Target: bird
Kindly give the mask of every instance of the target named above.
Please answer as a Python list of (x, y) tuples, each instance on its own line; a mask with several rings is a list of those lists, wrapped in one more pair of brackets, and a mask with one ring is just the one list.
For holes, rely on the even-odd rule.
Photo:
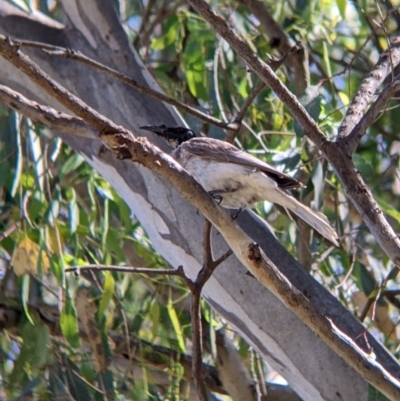
[(302, 183), (287, 175), (277, 170), (268, 164), (227, 142), (203, 136), (197, 136), (192, 129), (180, 126), (174, 127), (163, 125), (149, 125), (138, 127), (144, 130), (152, 132), (164, 138), (174, 149), (171, 155), (222, 207), (240, 211), (250, 207), (255, 203), (261, 201), (268, 201), (279, 205), (294, 213), (336, 246), (339, 246), (337, 233), (331, 226), (326, 216), (304, 205), (291, 195), (288, 190), (305, 187)]

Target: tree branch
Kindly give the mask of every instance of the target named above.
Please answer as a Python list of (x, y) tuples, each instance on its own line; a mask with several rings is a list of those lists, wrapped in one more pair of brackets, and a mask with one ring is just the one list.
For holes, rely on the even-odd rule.
[(187, 0), (194, 8), (212, 27), (217, 33), (223, 37), (238, 54), (248, 65), (252, 71), (256, 73), (275, 93), (280, 100), (284, 103), (294, 116), (303, 130), (313, 141), (320, 149), (326, 141), (326, 138), (315, 122), (300, 103), (295, 95), (292, 94), (280, 80), (269, 65), (261, 60), (249, 47), (228, 25), (225, 19), (214, 12), (204, 0)]
[(232, 126), (214, 117), (204, 113), (187, 104), (178, 101), (162, 93), (143, 85), (136, 80), (123, 74), (76, 51), (69, 49), (54, 46), (43, 43), (30, 41), (19, 40), (14, 42), (22, 47), (29, 47), (41, 49), (48, 54), (54, 56), (60, 56), (78, 61), (108, 75), (113, 77), (144, 94), (174, 106), (206, 122), (225, 129), (235, 129), (236, 125)]
[[(288, 65), (292, 71), (295, 78), (294, 82), (296, 86), (296, 90), (297, 94), (302, 94), (309, 84), (310, 79), (309, 75), (307, 59), (305, 56), (305, 50), (298, 46), (282, 29), (276, 22), (270, 13), (265, 3), (259, 0), (239, 0), (239, 3), (241, 3), (250, 10), (254, 17), (258, 19), (261, 25), (267, 33), (270, 38), (270, 44), (272, 48), (276, 48), (281, 55), (289, 54), (288, 57)], [(293, 52), (292, 48), (296, 48), (297, 51)]]
[(125, 273), (131, 273), (151, 275), (169, 275), (180, 276), (179, 272), (174, 269), (164, 269), (141, 267), (113, 266), (114, 265), (86, 265), (84, 266), (73, 266), (65, 269), (64, 271), (67, 273), (74, 273), (77, 275), (79, 275), (81, 271), (111, 271)]
[[(364, 221), (384, 251), (396, 265), (400, 266), (400, 241), (375, 201), (370, 190), (355, 167), (346, 150), (340, 143), (333, 143), (327, 140), (315, 122), (296, 98), (279, 79), (269, 66), (258, 57), (251, 50), (228, 25), (222, 17), (216, 14), (204, 0), (187, 0), (205, 20), (220, 34), (259, 77), (273, 90), (277, 96), (286, 106), (296, 119), (304, 132), (327, 158), (340, 179), (348, 195)], [(395, 59), (400, 58), (400, 38), (394, 41)], [(387, 60), (382, 62), (384, 66), (384, 71), (390, 72), (389, 66), (390, 64)], [(388, 54), (385, 58), (391, 58)], [(381, 75), (378, 70), (377, 75)]]
[(7, 87), (0, 84), (0, 102), (17, 111), (34, 121), (43, 125), (51, 129), (68, 132), (73, 131), (75, 135), (86, 138), (97, 139), (97, 134), (90, 124), (81, 119), (56, 110), (50, 107), (38, 103), (27, 98)]
[[(315, 305), (307, 299), (304, 295), (294, 288), (288, 280), (249, 237), (239, 228), (228, 213), (220, 208), (194, 179), (178, 164), (171, 157), (167, 156), (145, 138), (135, 138), (131, 132), (112, 123), (71, 94), (48, 76), (26, 56), (12, 46), (12, 42), (0, 38), (0, 53), (6, 54), (8, 59), (15, 65), (28, 73), (34, 81), (66, 107), (70, 108), (79, 116), (83, 116), (99, 133), (100, 138), (105, 142), (118, 158), (137, 162), (158, 173), (180, 191), (185, 198), (204, 214), (224, 237), (230, 247), (241, 262), (254, 276), (276, 296), (341, 357), (368, 381), (390, 398), (400, 398), (400, 382), (375, 359), (368, 355), (367, 350), (363, 351), (360, 345), (333, 326), (335, 315), (331, 318), (320, 313)], [(65, 127), (66, 132), (75, 133)], [(45, 107), (40, 113), (46, 113)]]
[(397, 76), (397, 80), (388, 84), (368, 110), (357, 124), (353, 129), (350, 134), (342, 139), (343, 144), (347, 150), (350, 155), (355, 152), (360, 140), (370, 126), (374, 124), (379, 114), (384, 110), (388, 103), (392, 98), (395, 93), (400, 90), (400, 80)]
[(196, 280), (190, 288), (191, 290), (191, 308), (192, 330), (193, 362), (192, 361), (193, 378), (201, 401), (207, 401), (207, 395), (203, 377), (202, 365), (203, 347), (202, 340), (201, 305), (200, 307), (201, 294), (203, 287), (214, 271), (224, 260), (232, 254), (232, 250), (231, 249), (216, 261), (213, 260), (211, 241), (211, 234), (212, 224), (207, 220), (205, 220), (203, 239), (203, 249), (204, 253), (203, 258), (203, 267), (198, 273)]
[(359, 87), (352, 101), (347, 110), (346, 115), (339, 127), (337, 141), (339, 142), (351, 134), (353, 130), (360, 121), (365, 113), (367, 108), (381, 84), (400, 62), (400, 38), (397, 38), (391, 42), (389, 49), (382, 53), (376, 65), (365, 78)]

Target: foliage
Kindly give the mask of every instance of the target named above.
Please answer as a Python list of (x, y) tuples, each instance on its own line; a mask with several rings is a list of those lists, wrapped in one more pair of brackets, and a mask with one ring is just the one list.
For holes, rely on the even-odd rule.
[[(125, 379), (127, 372), (111, 372), (100, 362), (111, 357), (112, 344), (105, 344), (106, 333), (113, 331), (141, 339), (140, 348), (144, 356), (151, 346), (160, 346), (182, 353), (188, 352), (190, 327), (186, 297), (188, 292), (181, 280), (171, 277), (138, 275), (114, 272), (75, 275), (64, 272), (67, 267), (90, 265), (129, 265), (159, 268), (169, 268), (162, 258), (154, 252), (141, 226), (109, 183), (96, 174), (86, 161), (43, 128), (10, 110), (0, 109), (0, 232), (6, 233), (0, 244), (1, 258), (9, 268), (4, 270), (0, 303), (14, 308), (25, 317), (17, 331), (0, 333), (0, 354), (4, 363), (0, 365), (1, 387), (11, 398), (34, 392), (38, 399), (52, 399), (54, 394), (65, 394), (65, 399), (105, 399), (104, 391), (120, 399), (176, 399), (183, 374), (181, 365), (165, 356), (164, 371), (170, 379), (170, 385), (157, 386), (150, 363), (146, 365), (145, 355), (139, 380)], [(349, 308), (359, 315), (369, 296), (373, 296), (393, 266), (361, 221), (335, 177), (271, 90), (265, 87), (247, 110), (236, 144), (265, 161), (301, 179), (308, 187), (304, 194), (315, 208), (322, 210), (343, 234), (344, 249), (329, 249), (316, 235), (312, 242), (312, 273)], [(180, 1), (149, 1), (150, 9), (134, 0), (119, 3), (121, 17), (132, 43), (167, 94), (225, 121), (232, 121), (258, 81), (228, 45), (189, 7)], [(311, 84), (304, 94), (296, 93), (329, 139), (335, 136), (348, 104), (358, 86), (387, 45), (388, 32), (394, 31), (395, 23), (377, 3), (369, 0), (352, 3), (341, 0), (268, 2), (274, 18), (291, 38), (305, 45), (309, 52)], [(396, 231), (400, 230), (398, 158), (399, 149), (397, 100), (393, 100), (386, 111), (369, 129), (353, 159)], [(234, 25), (238, 33), (264, 61), (276, 54), (274, 44), (254, 17), (241, 2), (211, 2), (213, 7)], [(399, 344), (396, 331), (398, 301), (394, 295), (382, 301), (377, 309), (379, 320), (366, 319), (366, 325), (375, 325), (377, 334), (396, 356)], [(98, 340), (105, 350), (103, 355), (89, 353), (79, 339), (77, 294), (90, 287), (85, 306), (91, 308), (99, 331)], [(295, 223), (275, 208), (261, 204), (256, 211), (273, 226), (279, 239), (294, 254), (299, 240)], [(60, 313), (60, 338), (54, 337), (32, 307), (32, 300), (39, 300), (47, 305), (50, 314)], [(220, 138), (225, 135), (221, 130), (186, 115), (187, 120), (195, 130)], [(37, 6), (52, 18), (62, 20), (62, 9), (58, 2), (41, 2)], [(296, 91), (293, 71), (284, 63), (276, 74), (292, 91)], [(211, 331), (224, 323), (204, 306)], [(16, 293), (7, 293), (7, 282), (18, 275)], [(396, 289), (397, 280), (390, 280), (387, 290)], [(372, 20), (380, 21), (381, 29), (371, 27)], [(235, 337), (238, 347), (246, 348), (242, 339)], [(22, 8), (28, 7), (22, 1), (16, 2)], [(50, 316), (48, 326), (56, 324)]]

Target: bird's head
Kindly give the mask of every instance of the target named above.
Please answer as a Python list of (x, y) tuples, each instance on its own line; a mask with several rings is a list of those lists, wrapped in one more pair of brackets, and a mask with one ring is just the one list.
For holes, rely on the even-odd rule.
[(191, 129), (183, 127), (168, 127), (163, 124), (158, 126), (154, 125), (144, 126), (138, 127), (145, 130), (150, 131), (158, 135), (163, 137), (175, 148), (184, 142), (196, 137), (196, 135)]

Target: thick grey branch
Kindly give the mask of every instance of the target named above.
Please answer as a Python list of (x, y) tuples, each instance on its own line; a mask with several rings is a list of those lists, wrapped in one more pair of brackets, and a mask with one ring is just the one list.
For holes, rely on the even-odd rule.
[(400, 81), (398, 78), (397, 80), (388, 84), (368, 110), (364, 115), (359, 122), (348, 136), (343, 138), (342, 140), (346, 150), (350, 155), (354, 153), (362, 136), (366, 133), (367, 129), (373, 124), (380, 113), (384, 110), (388, 103), (392, 98), (395, 93), (400, 90)]
[(337, 141), (339, 142), (349, 135), (362, 118), (366, 111), (368, 106), (375, 95), (379, 87), (386, 78), (400, 62), (400, 37), (393, 40), (389, 49), (382, 53), (374, 69), (368, 74), (359, 87), (350, 105), (347, 110), (346, 115), (339, 127)]
[(90, 125), (80, 118), (76, 117), (57, 111), (50, 107), (42, 105), (34, 101), (30, 100), (18, 93), (5, 86), (0, 85), (0, 102), (9, 107), (19, 112), (33, 121), (44, 125), (49, 128), (60, 131), (69, 132), (85, 138), (97, 138), (97, 133)]
[[(367, 387), (359, 375), (330, 350), (298, 319), (242, 269), (237, 259), (233, 257), (212, 276), (205, 289), (205, 297), (210, 304), (248, 338), (251, 342), (273, 366), (277, 367), (304, 399), (311, 400), (333, 399), (337, 397), (345, 399), (359, 399), (366, 395)], [(202, 221), (179, 195), (163, 180), (149, 170), (116, 160), (109, 152), (98, 154), (99, 141), (91, 142), (73, 135), (63, 135), (64, 140), (74, 149), (82, 154), (121, 194), (148, 232), (156, 248), (174, 267), (185, 262), (185, 270), (194, 278), (201, 266), (201, 251), (198, 245), (202, 241), (195, 228), (188, 228), (187, 222)], [(64, 6), (71, 29), (51, 31), (37, 22), (33, 23), (30, 16), (16, 19), (15, 14), (3, 12), (10, 4), (0, 0), (0, 30), (8, 35), (49, 42), (67, 48), (73, 47), (129, 75), (134, 71), (135, 78), (159, 90), (132, 49), (120, 25), (110, 2), (64, 0)], [(131, 93), (127, 87), (118, 83), (111, 89), (106, 78), (80, 65), (78, 76), (70, 60), (57, 60), (32, 50), (31, 55), (46, 67), (50, 74), (115, 121), (127, 127), (134, 127), (148, 123), (157, 116), (159, 122), (180, 124), (181, 121), (173, 109), (151, 99)], [(319, 314), (329, 316), (341, 330), (359, 343), (363, 343), (363, 332), (376, 353), (376, 361), (397, 375), (399, 370), (397, 363), (354, 318), (334, 297), (304, 272), (299, 265), (282, 247), (260, 221), (252, 213), (244, 212), (237, 221), (247, 233), (260, 243), (279, 267), (303, 293), (309, 295), (309, 301), (317, 309)], [(6, 84), (15, 85), (27, 96), (34, 94), (45, 104), (57, 104), (54, 100), (7, 62), (1, 61), (3, 72), (1, 78)], [(295, 331), (302, 348), (294, 346), (290, 333), (286, 338), (288, 323)], [(220, 249), (227, 249), (220, 235), (214, 234), (213, 243)], [(165, 223), (169, 231), (167, 236), (156, 227), (154, 221)], [(313, 348), (312, 363), (308, 363), (309, 347)], [(328, 362), (330, 372), (336, 372), (326, 380)], [(146, 210), (147, 204), (151, 209), (152, 215)], [(93, 79), (99, 84), (92, 88)], [(86, 21), (82, 29), (81, 17)], [(80, 18), (74, 12), (79, 8)], [(343, 382), (352, 384), (343, 386)]]
[[(87, 117), (100, 132), (100, 136), (106, 143), (119, 157), (135, 161), (158, 173), (177, 188), (189, 201), (204, 214), (224, 237), (230, 247), (238, 258), (256, 278), (276, 296), (337, 353), (351, 366), (383, 393), (389, 397), (400, 398), (400, 383), (381, 365), (370, 357), (353, 341), (344, 341), (332, 331), (332, 325), (304, 295), (296, 289), (250, 238), (233, 222), (229, 214), (216, 205), (211, 198), (194, 179), (173, 160), (143, 138), (136, 138), (128, 131), (112, 124), (105, 126), (107, 119), (95, 112), (81, 101), (74, 103), (74, 96), (48, 77), (26, 57), (12, 58), (18, 68), (22, 64), (26, 67), (31, 64), (31, 70), (38, 74), (35, 80), (50, 92), (54, 93), (58, 101), (67, 107), (71, 104), (77, 113)], [(45, 106), (40, 113), (45, 113)], [(49, 80), (45, 86), (44, 80)]]

